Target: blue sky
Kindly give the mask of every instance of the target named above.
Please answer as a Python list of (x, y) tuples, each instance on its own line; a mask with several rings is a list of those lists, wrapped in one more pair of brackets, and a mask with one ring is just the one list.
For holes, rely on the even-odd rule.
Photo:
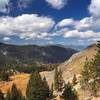
[(100, 0), (0, 0), (0, 41), (3, 42), (21, 45), (24, 44), (36, 44), (40, 45), (51, 44), (55, 44), (72, 45), (70, 44), (77, 45), (88, 45), (94, 43), (98, 40), (100, 39)]

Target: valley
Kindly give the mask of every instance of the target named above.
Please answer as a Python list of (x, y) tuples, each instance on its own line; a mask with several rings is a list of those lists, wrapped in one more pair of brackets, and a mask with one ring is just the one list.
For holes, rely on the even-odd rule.
[[(70, 82), (72, 82), (73, 76), (76, 75), (77, 81), (78, 82), (76, 86), (74, 87), (77, 91), (78, 92), (79, 100), (87, 100), (87, 98), (93, 98), (90, 100), (99, 100), (100, 98), (89, 97), (88, 93), (87, 95), (88, 91), (87, 92), (81, 89), (80, 86), (81, 88), (79, 81), (80, 83), (81, 73), (83, 68), (85, 64), (87, 58), (90, 62), (93, 59), (96, 54), (97, 47), (95, 46), (97, 45), (92, 45), (88, 47), (82, 51), (79, 52), (73, 55), (72, 56), (68, 61), (66, 61), (58, 66), (58, 68), (62, 70), (62, 75), (65, 82), (65, 83)], [(6, 94), (9, 89), (11, 89), (11, 88), (14, 82), (15, 85), (16, 83), (16, 87), (20, 90), (21, 90), (22, 93), (25, 97), (26, 95), (26, 90), (30, 75), (31, 74), (23, 73), (18, 73), (10, 77), (10, 79), (8, 82), (2, 81), (0, 83), (0, 88), (2, 92)], [(48, 83), (49, 87), (51, 87), (51, 86), (54, 81), (54, 71), (42, 71), (44, 72), (40, 72), (40, 73), (42, 77), (46, 77), (46, 79)], [(58, 95), (57, 98), (59, 98)]]

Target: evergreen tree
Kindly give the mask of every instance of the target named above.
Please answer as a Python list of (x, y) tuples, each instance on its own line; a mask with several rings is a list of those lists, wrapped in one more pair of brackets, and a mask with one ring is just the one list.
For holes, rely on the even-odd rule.
[(4, 70), (2, 70), (0, 74), (0, 76), (1, 80), (6, 81), (10, 80), (9, 79), (9, 74)]
[(62, 91), (64, 83), (62, 75), (62, 73), (61, 68), (59, 71), (57, 67), (56, 66), (54, 78), (54, 82), (55, 90), (60, 91)]
[(44, 93), (46, 97), (48, 97), (49, 99), (50, 93), (50, 92), (48, 84), (46, 78), (44, 76), (43, 80), (43, 84), (44, 92), (46, 93)]
[(96, 96), (98, 89), (97, 88), (97, 84), (98, 84), (96, 80), (96, 76), (95, 76), (97, 72), (95, 69), (96, 67), (94, 64), (94, 60), (90, 62), (85, 61), (87, 62), (86, 63), (83, 69), (82, 74), (81, 84), (83, 88), (84, 89), (85, 89), (89, 91), (90, 91), (91, 95)]
[(72, 83), (74, 87), (77, 83), (77, 79), (75, 74), (74, 74), (72, 82)]
[(11, 100), (11, 96), (10, 91), (8, 91), (6, 96), (5, 100)]
[(97, 89), (95, 81), (94, 80), (91, 84), (91, 92), (93, 96), (96, 96), (97, 94)]
[(90, 90), (89, 85), (88, 81), (89, 83), (89, 77), (90, 73), (89, 75), (90, 70), (89, 70), (91, 65), (89, 61), (88, 63), (88, 59), (86, 57), (86, 61), (83, 69), (81, 75), (82, 73), (82, 77), (81, 84), (83, 88), (85, 87), (89, 89)]
[(56, 66), (55, 71), (54, 80), (55, 90), (58, 90), (58, 81), (59, 83), (58, 78), (58, 68)]
[(62, 91), (64, 83), (63, 76), (62, 78), (62, 73), (61, 69), (59, 69), (58, 76), (58, 91)]
[(1, 91), (0, 89), (0, 100), (4, 100), (4, 96), (2, 92)]
[(68, 82), (65, 86), (64, 92), (63, 92), (62, 96), (64, 99), (65, 100), (78, 100), (77, 92), (75, 90), (72, 85)]
[(97, 49), (98, 47), (97, 52), (94, 58), (91, 62), (87, 62), (86, 60), (86, 63), (83, 69), (82, 74), (82, 78), (81, 82), (83, 87), (87, 88), (91, 93), (93, 96), (96, 96), (98, 92), (99, 90), (100, 92), (100, 42), (97, 43)]
[(15, 83), (14, 85), (13, 83), (12, 88), (10, 92), (8, 91), (6, 98), (6, 100), (25, 100), (25, 98), (23, 97), (21, 92), (17, 89)]
[(32, 73), (30, 77), (29, 83), (28, 84), (26, 93), (27, 97), (28, 100), (46, 100), (48, 97), (49, 93), (48, 90), (49, 92), (49, 87), (48, 87), (45, 77), (42, 81), (42, 79), (39, 73), (37, 72), (33, 73)]
[(54, 85), (52, 83), (50, 93), (50, 98), (54, 98), (53, 97)]

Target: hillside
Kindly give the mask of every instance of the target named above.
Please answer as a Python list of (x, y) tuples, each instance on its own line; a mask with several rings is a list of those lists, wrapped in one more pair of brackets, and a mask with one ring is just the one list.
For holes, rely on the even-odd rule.
[[(62, 71), (64, 80), (67, 82), (67, 81), (71, 81), (70, 80), (73, 76), (74, 74), (79, 75), (81, 72), (86, 60), (87, 57), (89, 61), (90, 60), (94, 57), (94, 56), (96, 53), (96, 45), (92, 45), (88, 47), (82, 51), (73, 55), (72, 56), (68, 61), (66, 61), (58, 66), (58, 69), (59, 67)], [(46, 76), (48, 80), (48, 82), (49, 80), (51, 84), (52, 83), (51, 80), (53, 80), (54, 71), (49, 72), (45, 71), (47, 72), (42, 72), (41, 74)]]
[[(81, 73), (86, 60), (86, 57), (89, 61), (93, 59), (95, 54), (96, 54), (96, 45), (92, 45), (82, 51), (73, 55), (68, 61), (65, 61), (65, 62), (58, 66), (62, 71), (64, 81), (67, 83), (69, 80), (71, 83), (74, 75), (75, 74), (78, 80), (78, 82), (80, 81), (81, 75), (80, 75)], [(100, 98), (95, 98), (90, 96), (88, 91), (84, 91), (80, 88), (80, 84), (79, 82), (74, 88), (77, 90), (79, 96), (79, 100), (89, 100), (87, 99), (91, 98), (91, 100), (99, 100)], [(48, 81), (50, 86), (51, 86), (52, 82), (54, 81), (51, 81), (55, 79), (53, 79), (54, 77), (54, 71), (50, 72), (46, 72), (48, 71), (40, 73), (44, 76), (46, 76), (46, 77)]]
[[(71, 81), (74, 74), (76, 74), (76, 75), (79, 81), (81, 70), (82, 72), (82, 69), (86, 60), (87, 57), (89, 61), (90, 60), (94, 57), (94, 56), (96, 53), (96, 47), (97, 46), (93, 45), (91, 46), (90, 46), (84, 50), (78, 53), (73, 55), (68, 61), (66, 61), (57, 67), (61, 68), (61, 69), (63, 73), (63, 77), (66, 83), (69, 81)], [(1, 82), (0, 84), (0, 88), (5, 94), (9, 88), (11, 88), (12, 83), (15, 83), (17, 85), (18, 89), (20, 89), (25, 96), (26, 86), (30, 76), (29, 74), (21, 73), (23, 74), (19, 74), (11, 77), (11, 81), (7, 82)], [(80, 89), (80, 85), (78, 83), (75, 87), (78, 92), (79, 97), (80, 99), (78, 100), (87, 100), (87, 99), (89, 96), (87, 92)], [(46, 72), (41, 72), (41, 75), (46, 77), (46, 78), (48, 82), (48, 83), (50, 87), (53, 81), (54, 71), (44, 71)], [(99, 100), (100, 98), (93, 98), (90, 100)]]
[(69, 59), (73, 54), (77, 52), (77, 51), (74, 50), (70, 48), (66, 48), (59, 46), (51, 46), (53, 45), (48, 46), (44, 46), (30, 45), (16, 46), (18, 45), (10, 45), (2, 43), (0, 43), (0, 67), (8, 65), (16, 65), (14, 64), (22, 66), (26, 65), (27, 67), (28, 65), (33, 63), (33, 61), (36, 61), (42, 63), (60, 63), (64, 61)]
[(82, 51), (73, 55), (69, 60), (64, 62), (64, 63), (59, 66), (59, 69), (60, 67), (63, 72), (64, 79), (66, 80), (71, 79), (69, 78), (75, 74), (78, 74), (76, 75), (80, 74), (85, 63), (86, 59), (87, 58), (90, 62), (91, 58), (92, 60), (93, 58), (96, 53), (96, 45), (92, 45), (88, 47)]

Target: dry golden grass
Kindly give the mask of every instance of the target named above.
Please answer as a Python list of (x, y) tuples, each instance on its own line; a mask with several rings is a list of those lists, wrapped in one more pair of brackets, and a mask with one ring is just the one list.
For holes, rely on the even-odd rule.
[(5, 82), (1, 82), (0, 84), (0, 88), (3, 93), (7, 93), (7, 91), (11, 90), (12, 84), (16, 84), (16, 86), (20, 91), (21, 89), (22, 94), (25, 95), (26, 91), (27, 85), (29, 78), (29, 76), (31, 75), (27, 74), (22, 73), (22, 74), (15, 75), (11, 77), (10, 76), (11, 81)]

